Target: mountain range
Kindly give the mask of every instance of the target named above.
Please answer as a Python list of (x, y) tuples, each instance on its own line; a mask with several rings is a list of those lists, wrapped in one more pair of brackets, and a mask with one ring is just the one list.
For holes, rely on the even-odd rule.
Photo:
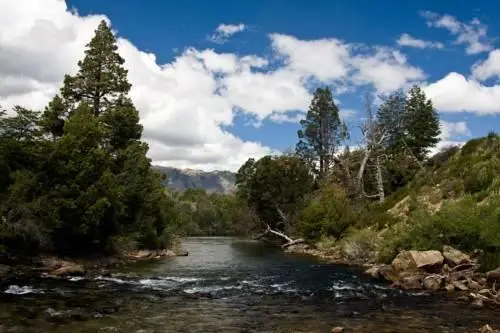
[(181, 169), (170, 167), (154, 166), (155, 169), (163, 174), (167, 174), (167, 177), (163, 183), (164, 186), (175, 190), (182, 191), (188, 189), (204, 189), (208, 192), (212, 193), (229, 194), (235, 189), (236, 174), (229, 171), (210, 171), (210, 172), (192, 169)]

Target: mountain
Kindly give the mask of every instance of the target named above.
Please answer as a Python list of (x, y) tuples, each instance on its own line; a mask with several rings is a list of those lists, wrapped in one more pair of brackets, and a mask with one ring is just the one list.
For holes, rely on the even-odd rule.
[(226, 194), (231, 193), (235, 187), (236, 174), (229, 171), (213, 171), (209, 172), (191, 169), (179, 169), (171, 167), (154, 166), (154, 169), (162, 173), (167, 175), (167, 179), (163, 182), (164, 186), (181, 191), (191, 188), (196, 189), (204, 189), (208, 192)]

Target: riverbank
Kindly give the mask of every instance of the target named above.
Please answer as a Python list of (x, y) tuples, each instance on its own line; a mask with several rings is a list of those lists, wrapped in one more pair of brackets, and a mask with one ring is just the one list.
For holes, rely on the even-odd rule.
[(292, 246), (286, 249), (287, 253), (306, 255), (312, 256), (326, 263), (364, 267), (364, 274), (371, 276), (375, 280), (384, 281), (392, 287), (407, 290), (419, 290), (434, 293), (442, 293), (455, 296), (456, 299), (466, 303), (472, 308), (495, 307), (500, 306), (500, 293), (496, 288), (497, 283), (500, 284), (500, 267), (484, 273), (480, 271), (480, 261), (476, 253), (472, 254), (467, 254), (449, 246), (444, 246), (442, 250), (414, 251), (401, 251), (390, 264), (381, 264), (368, 257), (360, 257), (355, 260), (346, 257), (338, 247), (313, 247), (303, 244)]
[(190, 254), (179, 246), (175, 246), (173, 249), (153, 250), (141, 250), (119, 253), (112, 255), (91, 255), (84, 257), (64, 257), (48, 254), (42, 254), (37, 256), (23, 257), (12, 257), (0, 264), (0, 278), (7, 278), (13, 276), (24, 276), (26, 277), (43, 275), (53, 277), (78, 276), (93, 276), (98, 275), (105, 276), (110, 274), (108, 270), (113, 269), (117, 269), (141, 261), (153, 261), (171, 257), (184, 256)]

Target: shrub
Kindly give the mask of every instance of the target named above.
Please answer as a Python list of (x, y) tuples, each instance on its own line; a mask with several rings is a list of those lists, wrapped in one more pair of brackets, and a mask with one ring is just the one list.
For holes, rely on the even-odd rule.
[(377, 232), (369, 228), (363, 229), (350, 229), (340, 243), (340, 249), (345, 258), (353, 262), (374, 262), (377, 256), (376, 254), (378, 238)]
[(430, 215), (425, 209), (421, 208), (414, 211), (410, 217), (407, 225), (393, 228), (387, 232), (380, 246), (381, 259), (388, 260), (403, 249), (414, 249), (418, 250), (433, 249), (440, 249), (444, 245), (450, 245), (465, 251), (471, 251), (475, 249), (484, 249), (488, 252), (492, 253), (500, 251), (500, 199), (494, 198), (479, 206), (473, 197), (467, 197), (458, 201), (445, 204), (441, 210), (434, 215)]

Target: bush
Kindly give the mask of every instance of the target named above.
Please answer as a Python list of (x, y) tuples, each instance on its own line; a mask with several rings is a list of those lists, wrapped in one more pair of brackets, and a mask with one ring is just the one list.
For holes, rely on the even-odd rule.
[(369, 228), (363, 229), (350, 229), (340, 243), (340, 249), (345, 258), (353, 262), (374, 262), (377, 257), (376, 253), (378, 240), (377, 232)]
[(440, 249), (444, 245), (450, 245), (465, 251), (471, 251), (475, 249), (484, 249), (488, 252), (492, 253), (500, 251), (500, 198), (495, 198), (479, 206), (474, 198), (468, 197), (455, 202), (445, 204), (438, 213), (431, 215), (423, 208), (418, 209), (413, 212), (406, 225), (400, 225), (389, 230), (385, 235), (380, 247), (380, 258), (385, 261), (389, 260), (401, 250), (406, 249), (424, 250), (429, 249)]

